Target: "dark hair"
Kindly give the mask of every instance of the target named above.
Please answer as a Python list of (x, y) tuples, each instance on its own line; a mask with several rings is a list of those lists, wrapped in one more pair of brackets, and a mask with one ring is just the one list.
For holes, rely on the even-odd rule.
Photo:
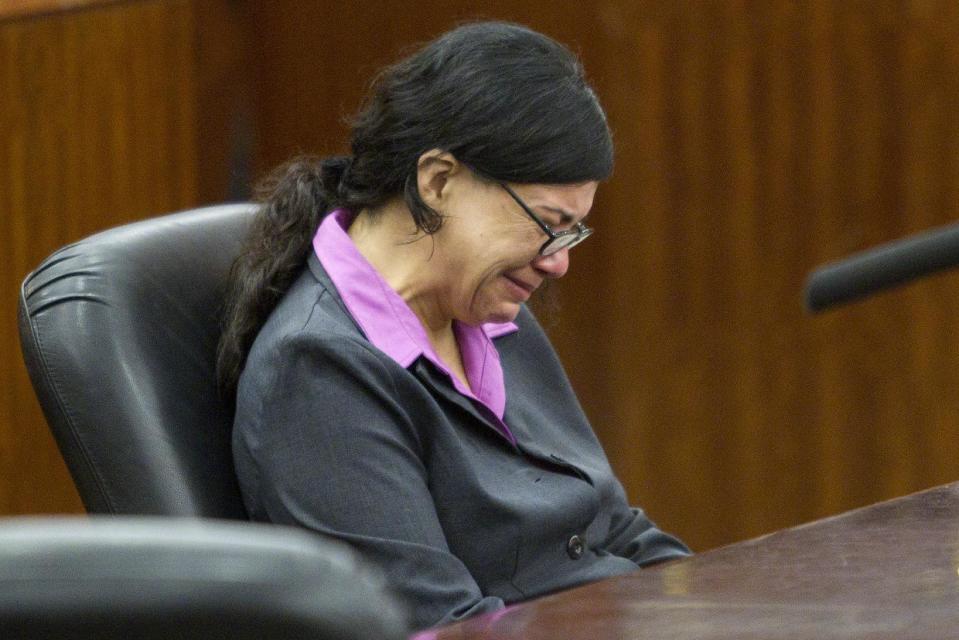
[(311, 247), (311, 240), (322, 217), (336, 207), (349, 207), (356, 211), (378, 207), (401, 193), (418, 229), (430, 234), (440, 229), (443, 217), (424, 203), (417, 189), (417, 163), (421, 154), (432, 149), (445, 150), (486, 178), (513, 183), (567, 184), (606, 179), (612, 170), (613, 150), (605, 115), (576, 57), (560, 43), (527, 28), (509, 23), (488, 22), (465, 25), (446, 33), (407, 58), (383, 70), (373, 82), (369, 98), (352, 124), (351, 156), (295, 160), (273, 173), (259, 189), (262, 204), (231, 274), (217, 359), (217, 372), (222, 390), (231, 397), (255, 335), (303, 266)]

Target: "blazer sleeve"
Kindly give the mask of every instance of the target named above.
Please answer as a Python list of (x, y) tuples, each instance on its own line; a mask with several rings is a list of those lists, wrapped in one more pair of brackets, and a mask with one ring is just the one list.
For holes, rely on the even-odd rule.
[(604, 546), (607, 551), (613, 554), (628, 558), (642, 567), (690, 555), (692, 551), (676, 537), (662, 531), (648, 518), (642, 509), (629, 506), (622, 486), (617, 482), (617, 504), (613, 512), (610, 525), (610, 531)]
[(288, 337), (256, 361), (262, 363), (241, 382), (243, 410), (238, 409), (235, 442), (252, 468), (249, 473), (240, 473), (241, 483), (256, 516), (274, 522), (301, 526), (348, 542), (381, 569), (411, 607), (413, 628), (449, 623), (479, 613), (500, 609), (505, 605), (500, 598), (485, 597), (463, 563), (450, 552), (431, 494), (418, 433), (403, 403), (415, 390), (402, 388), (398, 365), (384, 362), (385, 357), (353, 338), (330, 339), (313, 336)]

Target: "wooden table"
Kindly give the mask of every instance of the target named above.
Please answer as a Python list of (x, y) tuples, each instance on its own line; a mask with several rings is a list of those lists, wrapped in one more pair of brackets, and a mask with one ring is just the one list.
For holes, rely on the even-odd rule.
[(959, 638), (959, 483), (954, 483), (677, 561), (510, 607), (506, 610), (417, 636), (417, 640), (523, 639), (528, 640), (649, 638), (654, 639), (685, 638), (711, 639), (840, 638)]

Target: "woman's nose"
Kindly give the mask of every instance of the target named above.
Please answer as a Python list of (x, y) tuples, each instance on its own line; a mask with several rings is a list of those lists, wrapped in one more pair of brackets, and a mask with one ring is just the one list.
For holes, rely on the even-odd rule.
[(564, 248), (548, 256), (538, 256), (532, 261), (532, 265), (546, 277), (553, 278), (560, 278), (567, 272), (569, 265), (569, 249)]

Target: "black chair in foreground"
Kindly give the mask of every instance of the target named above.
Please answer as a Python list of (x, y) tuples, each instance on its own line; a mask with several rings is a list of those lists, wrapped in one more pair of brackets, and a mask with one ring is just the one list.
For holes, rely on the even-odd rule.
[(24, 359), (42, 408), (87, 510), (92, 513), (165, 515), (247, 519), (232, 465), (230, 449), (231, 412), (219, 399), (214, 376), (215, 350), (220, 332), (219, 311), (228, 273), (255, 209), (251, 204), (209, 207), (138, 222), (99, 233), (55, 252), (25, 279), (20, 295), (19, 324)]
[(256, 208), (250, 204), (203, 208), (139, 222), (102, 232), (55, 252), (24, 280), (19, 307), (20, 336), (25, 362), (42, 408), (87, 510), (93, 514), (179, 516), (133, 521), (120, 517), (54, 522), (0, 521), (0, 638), (400, 638), (402, 627), (393, 599), (363, 573), (341, 547), (309, 533), (247, 522), (203, 522), (199, 518), (247, 520), (234, 471), (230, 446), (232, 411), (220, 400), (215, 381), (215, 351), (220, 332), (220, 310), (228, 273)]
[(0, 521), (0, 637), (23, 640), (168, 640), (255, 640), (403, 639), (405, 630), (401, 612), (382, 587), (381, 581), (362, 567), (347, 548), (295, 529), (269, 525), (166, 518), (80, 517), (74, 518), (16, 518)]

